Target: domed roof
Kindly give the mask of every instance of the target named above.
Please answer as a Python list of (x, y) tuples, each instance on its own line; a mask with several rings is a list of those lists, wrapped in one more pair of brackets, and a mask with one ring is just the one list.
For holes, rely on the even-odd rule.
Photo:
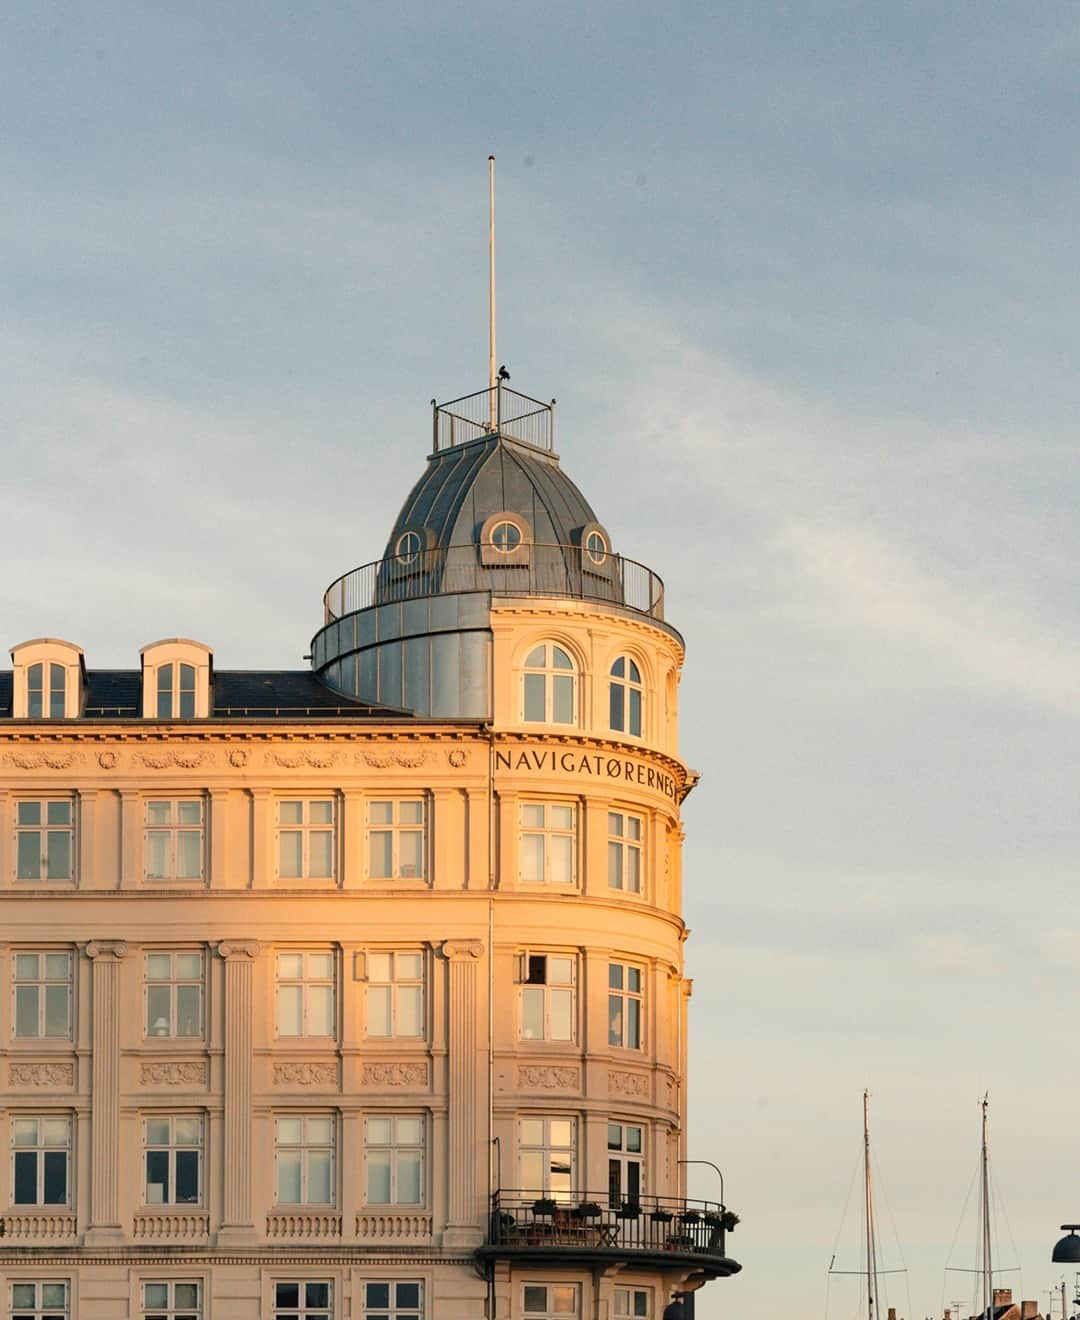
[(395, 555), (399, 540), (405, 532), (426, 530), (427, 545), (433, 549), (477, 545), (484, 523), (494, 515), (506, 512), (527, 520), (534, 544), (570, 546), (578, 542), (583, 528), (597, 523), (593, 510), (574, 482), (561, 470), (556, 455), (497, 433), (472, 442), (438, 451), (429, 457), (427, 468), (407, 498), (392, 529), (384, 555)]

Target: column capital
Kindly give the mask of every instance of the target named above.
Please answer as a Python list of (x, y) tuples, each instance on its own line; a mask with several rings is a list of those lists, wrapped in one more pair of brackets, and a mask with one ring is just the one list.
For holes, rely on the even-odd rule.
[(449, 962), (461, 962), (480, 959), (484, 952), (484, 945), (478, 941), (445, 941), (442, 946), (442, 954)]
[(228, 940), (217, 943), (217, 954), (225, 961), (236, 961), (253, 960), (260, 952), (260, 944), (256, 941), (247, 941)]
[(95, 961), (100, 958), (118, 961), (126, 956), (129, 950), (129, 945), (124, 941), (108, 941), (92, 940), (85, 945), (85, 952), (87, 957)]

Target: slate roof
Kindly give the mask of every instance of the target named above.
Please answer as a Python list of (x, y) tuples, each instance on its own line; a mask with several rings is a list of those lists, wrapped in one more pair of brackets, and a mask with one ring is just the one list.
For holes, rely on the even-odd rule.
[(598, 519), (576, 484), (562, 471), (555, 456), (497, 434), (469, 444), (439, 451), (429, 457), (427, 468), (407, 498), (391, 532), (384, 558), (394, 554), (398, 539), (405, 529), (430, 528), (437, 547), (476, 546), (483, 523), (494, 513), (509, 511), (528, 518), (536, 544), (572, 545), (575, 532)]
[[(212, 682), (212, 718), (260, 719), (285, 718), (339, 718), (410, 717), (411, 711), (351, 699), (328, 688), (310, 671), (242, 670), (215, 670)], [(84, 719), (141, 718), (142, 675), (140, 670), (88, 670)], [(12, 671), (0, 671), (0, 718), (10, 718), (12, 713)]]

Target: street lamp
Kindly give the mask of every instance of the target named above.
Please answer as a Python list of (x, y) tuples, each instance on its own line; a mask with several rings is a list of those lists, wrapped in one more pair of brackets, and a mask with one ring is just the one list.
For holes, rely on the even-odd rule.
[[(724, 1180), (723, 1173), (715, 1163), (707, 1160), (696, 1159), (692, 1160), (686, 1159), (681, 1159), (676, 1162), (681, 1165), (704, 1165), (713, 1169), (717, 1174), (720, 1180), (720, 1190), (721, 1196), (720, 1203), (720, 1207), (722, 1211), (726, 1208), (725, 1203)], [(1078, 1239), (1078, 1245), (1080, 1245), (1080, 1239)], [(1080, 1260), (1080, 1255), (1076, 1259)]]
[(1080, 1236), (1077, 1236), (1078, 1224), (1066, 1224), (1061, 1226), (1062, 1230), (1068, 1230), (1067, 1235), (1059, 1240), (1053, 1248), (1052, 1263), (1080, 1264)]

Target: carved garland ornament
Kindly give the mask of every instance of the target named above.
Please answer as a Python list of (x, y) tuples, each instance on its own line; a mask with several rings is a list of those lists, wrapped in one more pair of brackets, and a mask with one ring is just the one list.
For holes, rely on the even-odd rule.
[(81, 754), (69, 750), (57, 751), (8, 752), (1, 758), (3, 763), (17, 769), (32, 770), (46, 768), (56, 770), (64, 770), (82, 762)]
[(171, 1086), (190, 1085), (205, 1085), (207, 1080), (207, 1068), (205, 1062), (160, 1062), (140, 1064), (140, 1084), (145, 1085), (167, 1085)]
[(98, 763), (101, 768), (107, 770), (111, 770), (115, 768), (118, 762), (118, 753), (112, 749), (106, 749), (99, 752), (97, 756)]
[(461, 748), (450, 750), (447, 754), (447, 758), (449, 765), (453, 768), (461, 768), (466, 764), (467, 758), (467, 753)]
[(427, 1063), (382, 1062), (384, 1063), (364, 1063), (362, 1073), (362, 1083), (369, 1085), (402, 1086), (426, 1086), (428, 1079)]
[(395, 765), (404, 768), (413, 769), (423, 765), (429, 760), (429, 752), (425, 750), (420, 750), (408, 752), (395, 750), (383, 752), (361, 752), (356, 754), (356, 762), (378, 769), (385, 769)]
[(340, 758), (340, 751), (332, 748), (317, 749), (307, 749), (290, 752), (272, 750), (267, 753), (267, 760), (283, 768), (294, 769), (304, 767), (324, 769), (334, 766)]
[(273, 1064), (273, 1084), (278, 1085), (337, 1085), (337, 1064), (324, 1062), (282, 1062)]
[(528, 1065), (518, 1067), (517, 1082), (519, 1087), (527, 1089), (548, 1089), (577, 1088), (579, 1084), (579, 1070), (575, 1067)]
[(11, 1086), (54, 1087), (72, 1087), (74, 1083), (74, 1064), (69, 1062), (37, 1063), (13, 1063), (9, 1064), (9, 1082)]
[(208, 761), (209, 755), (206, 750), (195, 748), (177, 748), (151, 751), (140, 751), (136, 753), (137, 757), (149, 769), (165, 769), (173, 767), (192, 769), (202, 766)]
[(649, 1086), (647, 1076), (636, 1073), (616, 1071), (609, 1071), (608, 1078), (609, 1090), (624, 1095), (644, 1098), (648, 1096)]

